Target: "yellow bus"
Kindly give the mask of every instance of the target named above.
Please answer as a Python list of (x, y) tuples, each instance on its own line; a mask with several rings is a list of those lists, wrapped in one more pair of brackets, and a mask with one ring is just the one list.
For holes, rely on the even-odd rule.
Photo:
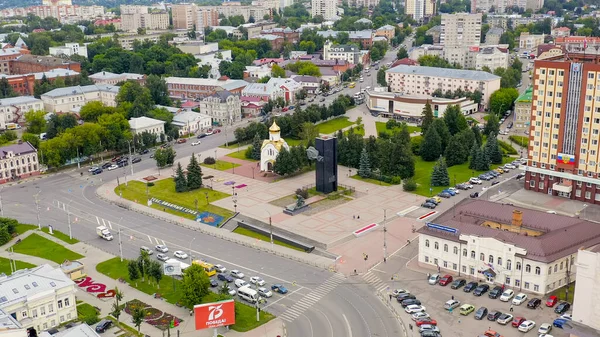
[(193, 264), (196, 264), (202, 267), (206, 273), (208, 277), (214, 276), (216, 274), (216, 270), (214, 266), (212, 264), (199, 260), (195, 260), (194, 259)]
[(349, 85), (349, 88), (355, 88), (356, 83), (355, 82), (351, 82)]

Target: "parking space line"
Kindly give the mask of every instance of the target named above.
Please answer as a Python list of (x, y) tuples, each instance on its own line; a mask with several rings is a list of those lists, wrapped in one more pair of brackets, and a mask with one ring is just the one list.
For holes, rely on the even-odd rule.
[(150, 243), (152, 244), (153, 243), (152, 238), (150, 235), (147, 235)]
[(106, 226), (105, 220), (103, 218), (102, 220), (102, 225), (105, 226)]
[(112, 228), (113, 230), (111, 222), (107, 220), (109, 227), (112, 231)]
[(98, 217), (99, 216), (96, 216), (97, 224), (100, 225), (100, 221)]

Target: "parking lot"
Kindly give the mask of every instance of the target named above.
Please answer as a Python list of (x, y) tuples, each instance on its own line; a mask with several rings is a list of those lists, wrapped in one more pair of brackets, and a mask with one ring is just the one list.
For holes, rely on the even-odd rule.
[[(488, 297), (489, 292), (479, 297), (473, 295), (473, 292), (467, 293), (460, 289), (453, 290), (450, 286), (430, 285), (427, 280), (427, 272), (434, 272), (418, 268), (414, 261), (417, 251), (417, 246), (415, 242), (402, 249), (385, 263), (378, 266), (371, 271), (387, 284), (389, 291), (400, 288), (408, 290), (419, 299), (432, 319), (436, 320), (442, 336), (472, 337), (483, 335), (486, 330), (490, 329), (496, 331), (503, 337), (538, 336), (538, 327), (544, 323), (552, 323), (559, 315), (554, 313), (553, 309), (545, 306), (546, 297), (539, 297), (543, 303), (536, 309), (527, 308), (527, 302), (535, 296), (528, 294), (529, 298), (522, 304), (514, 307), (514, 311), (510, 312), (511, 302), (503, 302), (498, 299), (492, 299)], [(497, 310), (503, 313), (508, 313), (516, 317), (522, 317), (536, 322), (536, 327), (526, 333), (520, 332), (510, 324), (504, 325), (485, 319), (476, 321), (474, 313), (481, 307), (486, 307), (488, 311)], [(392, 298), (392, 305), (398, 311), (403, 322), (408, 331), (409, 336), (419, 336), (419, 331), (410, 315), (406, 313), (398, 302)], [(462, 304), (472, 304), (475, 311), (466, 316), (460, 315), (459, 306), (451, 311), (444, 309), (444, 304), (453, 297)], [(519, 289), (514, 289), (515, 295), (519, 293)], [(409, 328), (409, 323), (413, 328), (412, 332)], [(461, 277), (454, 275), (455, 279)], [(467, 282), (473, 281), (467, 278)]]

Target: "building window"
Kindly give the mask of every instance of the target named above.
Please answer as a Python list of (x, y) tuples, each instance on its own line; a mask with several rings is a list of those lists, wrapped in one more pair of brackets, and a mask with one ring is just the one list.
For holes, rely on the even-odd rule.
[(32, 316), (33, 318), (37, 318), (38, 317), (37, 310), (38, 309), (33, 309), (32, 312)]
[(481, 261), (485, 261), (485, 254), (484, 253), (480, 253), (480, 259)]
[(475, 251), (471, 251), (471, 258), (474, 259), (475, 259), (476, 254)]
[(459, 251), (458, 247), (454, 246), (453, 249), (454, 254), (457, 255), (458, 255), (458, 249)]
[(560, 270), (564, 269), (563, 268), (563, 262), (561, 262), (560, 265)]
[(507, 260), (506, 268), (507, 270), (511, 270), (512, 266), (512, 263), (510, 259)]
[(540, 275), (541, 273), (541, 268), (539, 267), (535, 267), (535, 273), (536, 275)]
[(537, 292), (539, 291), (539, 285), (534, 284), (534, 291)]
[(491, 255), (489, 255), (488, 260), (489, 263), (492, 264), (494, 263), (494, 257)]
[[(53, 309), (53, 304), (49, 304), (48, 307), (48, 311), (49, 313), (53, 313), (54, 312)], [(53, 324), (54, 326), (54, 323)]]
[(443, 261), (443, 267), (446, 268), (447, 268), (447, 261)]
[(525, 271), (529, 273), (530, 271), (531, 273), (531, 266), (528, 264), (526, 264)]
[(438, 259), (436, 258), (435, 257), (433, 261), (434, 265), (438, 266)]
[(554, 266), (554, 272), (556, 273), (558, 270), (558, 266), (556, 263)]
[(60, 321), (61, 323), (64, 322), (64, 315), (61, 315), (60, 317)]
[(551, 275), (552, 273), (552, 267), (549, 267), (548, 270), (548, 275)]
[(430, 240), (425, 240), (425, 247), (429, 247), (430, 246), (429, 241)]
[(439, 246), (438, 242), (434, 242), (434, 248), (435, 250), (439, 250)]
[(427, 256), (425, 256), (425, 263), (429, 263), (429, 257)]
[(43, 307), (40, 307), (40, 315), (43, 315), (41, 316), (45, 315), (45, 306), (41, 306)]
[(444, 252), (448, 252), (448, 245), (446, 244), (444, 244)]
[(502, 259), (503, 258), (499, 257), (497, 259), (497, 265), (502, 266)]
[(62, 300), (58, 300), (58, 306), (57, 304), (59, 310), (60, 309), (63, 307), (63, 303)]
[(457, 264), (453, 263), (453, 270), (457, 270)]
[(22, 311), (22, 313), (21, 313), (23, 318), (27, 318), (28, 316), (28, 315), (27, 311)]
[(529, 282), (524, 282), (524, 287), (525, 289), (529, 289)]
[(516, 264), (516, 270), (521, 270), (521, 264), (522, 263), (518, 262)]
[(520, 280), (516, 279), (515, 282), (515, 286), (518, 286), (516, 287), (520, 286)]
[(510, 277), (506, 277), (505, 280), (505, 284), (510, 285), (511, 279)]
[(69, 298), (66, 298), (65, 297), (64, 302), (65, 307), (68, 307), (70, 305), (69, 300)]
[(471, 267), (470, 268), (470, 273), (471, 275), (475, 275), (475, 268)]
[(463, 249), (463, 256), (466, 257), (467, 257), (467, 249)]
[(462, 266), (462, 272), (465, 273), (466, 273), (467, 269), (466, 270), (466, 266)]

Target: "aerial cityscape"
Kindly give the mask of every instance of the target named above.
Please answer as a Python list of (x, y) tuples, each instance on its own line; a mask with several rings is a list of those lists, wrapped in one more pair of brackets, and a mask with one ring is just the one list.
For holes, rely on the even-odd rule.
[(163, 337), (168, 336), (241, 337), (600, 337), (600, 3), (596, 0), (214, 0), (159, 2), (148, 0), (4, 0), (0, 2), (0, 337)]

